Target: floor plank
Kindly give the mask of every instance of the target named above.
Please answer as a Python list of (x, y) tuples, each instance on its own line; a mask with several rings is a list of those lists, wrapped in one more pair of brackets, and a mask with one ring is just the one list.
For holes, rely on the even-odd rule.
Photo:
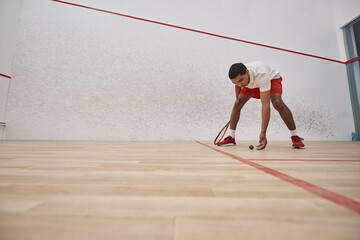
[[(106, 141), (0, 141), (0, 239), (140, 239), (240, 239), (360, 239), (360, 214), (343, 207), (296, 186), (195, 142), (128, 142)], [(345, 196), (355, 201), (360, 201), (360, 145), (356, 142), (307, 142), (306, 149), (297, 150), (290, 147), (288, 142), (271, 142), (265, 151), (248, 150), (249, 142), (239, 142), (237, 146), (219, 148), (206, 141), (204, 144), (272, 169)]]

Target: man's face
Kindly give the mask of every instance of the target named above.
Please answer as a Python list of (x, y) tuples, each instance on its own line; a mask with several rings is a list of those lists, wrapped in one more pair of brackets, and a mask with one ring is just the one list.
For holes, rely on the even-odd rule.
[(246, 72), (244, 75), (239, 75), (236, 77), (230, 80), (234, 83), (234, 84), (240, 87), (245, 87), (249, 84), (250, 80), (250, 77), (249, 72), (247, 69)]

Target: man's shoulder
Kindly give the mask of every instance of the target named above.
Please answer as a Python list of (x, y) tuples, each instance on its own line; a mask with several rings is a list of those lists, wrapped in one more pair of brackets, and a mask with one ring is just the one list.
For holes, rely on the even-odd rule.
[(255, 62), (250, 62), (244, 65), (255, 74), (265, 74), (269, 73), (269, 66), (265, 63), (261, 61), (253, 61)]

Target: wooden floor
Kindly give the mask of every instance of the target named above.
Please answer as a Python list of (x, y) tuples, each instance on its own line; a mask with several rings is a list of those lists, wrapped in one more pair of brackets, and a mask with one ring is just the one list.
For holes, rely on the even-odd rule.
[(0, 240), (23, 239), (27, 240), (44, 239), (84, 240), (101, 239), (145, 240), (150, 239), (192, 240), (257, 239), (261, 240), (298, 239), (305, 240), (360, 239), (360, 142), (306, 142), (306, 149), (292, 149), (289, 142), (270, 142), (266, 150), (260, 151), (248, 149), (249, 142), (239, 142), (237, 146), (225, 147), (216, 147), (209, 142), (127, 142), (105, 141), (0, 141)]

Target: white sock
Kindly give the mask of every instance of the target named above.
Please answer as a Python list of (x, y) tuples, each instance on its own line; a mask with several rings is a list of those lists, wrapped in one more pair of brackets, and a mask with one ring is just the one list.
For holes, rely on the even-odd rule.
[(291, 136), (298, 136), (297, 130), (296, 129), (294, 130), (290, 130)]
[(235, 138), (235, 130), (231, 129), (229, 129), (229, 135), (233, 138)]

